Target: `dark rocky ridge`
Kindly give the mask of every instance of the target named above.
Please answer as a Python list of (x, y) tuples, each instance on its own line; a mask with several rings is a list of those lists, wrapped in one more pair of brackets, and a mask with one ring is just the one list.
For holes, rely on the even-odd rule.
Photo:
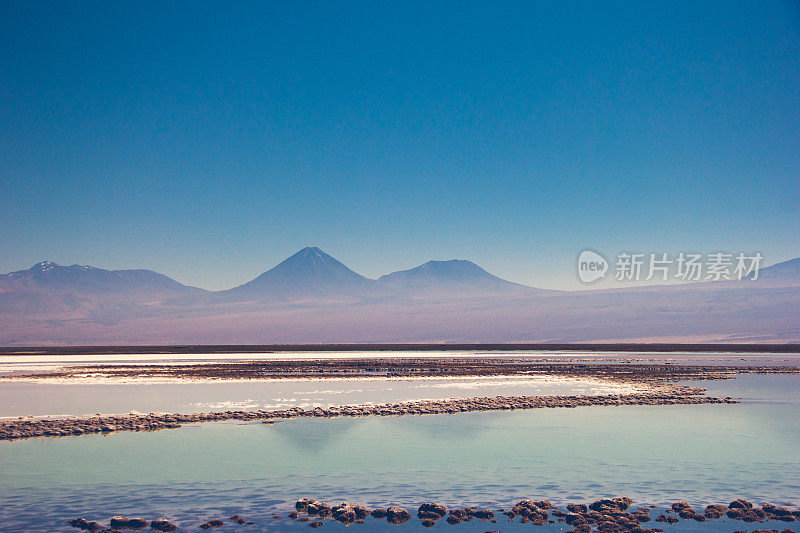
[[(654, 520), (649, 514), (656, 506), (641, 506), (632, 510), (633, 500), (625, 496), (597, 500), (589, 504), (568, 504), (565, 511), (547, 500), (521, 500), (508, 510), (473, 507), (447, 509), (443, 504), (427, 502), (418, 506), (417, 515), (424, 527), (432, 527), (438, 520), (447, 516), (446, 522), (453, 525), (474, 520), (499, 523), (498, 517), (506, 516), (505, 521), (516, 521), (540, 526), (557, 523), (565, 523), (576, 532), (587, 533), (592, 531), (609, 532), (630, 532), (639, 533), (664, 531), (658, 527), (647, 528), (642, 525), (652, 521), (671, 524), (684, 520), (700, 522), (725, 518), (749, 523), (778, 522), (793, 522), (800, 519), (800, 510), (791, 510), (786, 507), (765, 503), (759, 508), (747, 500), (737, 499), (727, 505), (713, 504), (706, 506), (703, 512), (698, 513), (685, 501), (675, 502)], [(330, 515), (332, 519), (347, 525), (363, 523), (367, 515), (379, 520), (386, 518), (389, 523), (397, 525), (407, 523), (413, 515), (400, 506), (391, 506), (370, 511), (363, 506), (347, 502), (332, 508), (322, 501), (302, 497), (295, 505), (297, 511), (289, 518), (302, 520), (304, 514), (317, 519), (324, 519)], [(785, 529), (780, 533), (794, 533), (789, 529)], [(336, 509), (348, 511), (336, 514)], [(331, 516), (330, 509), (335, 510)]]
[[(635, 507), (632, 499), (626, 497), (603, 498), (588, 504), (574, 503), (566, 505), (564, 510), (546, 500), (521, 500), (507, 510), (473, 507), (447, 509), (443, 504), (427, 502), (420, 505), (416, 513), (423, 526), (432, 528), (441, 518), (451, 526), (474, 520), (495, 524), (502, 520), (540, 526), (563, 523), (577, 533), (601, 532), (606, 533), (659, 533), (664, 530), (650, 525), (675, 524), (685, 520), (694, 523), (716, 520), (727, 520), (751, 523), (790, 523), (800, 520), (800, 509), (791, 510), (786, 506), (764, 503), (759, 507), (744, 499), (737, 499), (726, 505), (716, 504), (707, 505), (701, 513), (684, 501), (675, 502), (668, 509), (659, 510), (653, 505), (641, 505)], [(287, 519), (305, 523), (314, 528), (324, 525), (326, 520), (333, 520), (347, 526), (365, 523), (367, 519), (384, 520), (393, 525), (403, 525), (413, 520), (412, 513), (397, 504), (371, 510), (365, 506), (346, 502), (334, 506), (313, 498), (300, 498), (295, 505), (295, 509), (287, 514)], [(69, 521), (70, 525), (83, 530), (113, 532), (116, 528), (139, 529), (147, 527), (148, 521), (140, 518), (130, 519), (118, 516), (111, 518), (109, 530), (97, 522), (80, 518)], [(236, 514), (226, 521), (218, 518), (210, 519), (199, 526), (204, 529), (223, 527), (229, 523), (241, 525), (259, 525)], [(150, 521), (151, 528), (160, 531), (173, 531), (179, 527), (163, 518)], [(794, 533), (792, 528), (755, 530), (765, 532)], [(282, 515), (273, 513), (272, 520), (282, 520)], [(653, 519), (651, 512), (660, 514)]]

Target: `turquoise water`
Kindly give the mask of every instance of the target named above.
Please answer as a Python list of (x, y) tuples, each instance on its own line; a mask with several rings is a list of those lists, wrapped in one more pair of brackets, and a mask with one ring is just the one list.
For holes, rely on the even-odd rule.
[[(114, 514), (166, 516), (186, 527), (235, 513), (254, 519), (258, 529), (281, 530), (308, 526), (269, 518), (275, 511), (284, 513), (298, 496), (309, 496), (332, 502), (347, 500), (374, 506), (396, 503), (415, 508), (421, 501), (434, 500), (449, 505), (507, 506), (522, 498), (545, 498), (559, 504), (588, 501), (605, 496), (626, 495), (641, 503), (664, 505), (682, 498), (694, 504), (724, 503), (740, 496), (755, 501), (800, 503), (800, 375), (752, 375), (726, 381), (701, 382), (712, 394), (744, 398), (739, 405), (594, 407), (413, 417), (286, 421), (275, 425), (228, 423), (190, 425), (178, 430), (0, 442), (0, 525), (31, 530), (64, 529), (64, 521), (78, 516), (105, 521)], [(508, 530), (524, 526), (503, 522), (499, 524), (472, 523), (456, 526), (458, 531)], [(755, 529), (719, 522), (701, 530)], [(691, 530), (699, 525), (682, 522), (679, 527), (658, 525), (668, 531)], [(369, 519), (367, 530), (381, 530), (388, 525)]]

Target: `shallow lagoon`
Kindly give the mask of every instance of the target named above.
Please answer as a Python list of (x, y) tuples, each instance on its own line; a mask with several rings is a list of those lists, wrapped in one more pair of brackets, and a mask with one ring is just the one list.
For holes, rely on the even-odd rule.
[[(546, 376), (417, 378), (280, 379), (276, 380), (192, 380), (161, 378), (111, 378), (89, 374), (85, 377), (31, 381), (0, 380), (0, 419), (26, 416), (51, 417), (160, 412), (192, 413), (213, 411), (327, 407), (336, 405), (426, 400), (475, 396), (520, 395), (554, 395), (623, 394), (637, 391), (630, 385), (593, 380)], [(420, 352), (409, 351), (386, 352), (294, 352), (211, 354), (176, 354), (78, 355), (72, 356), (26, 355), (0, 356), (0, 377), (53, 371), (63, 367), (98, 364), (111, 365), (166, 364), (171, 365), (248, 360), (389, 357), (395, 358), (440, 357), (508, 357), (555, 362), (561, 361), (723, 365), (800, 366), (800, 357), (795, 354), (666, 353), (516, 351), (512, 352), (445, 351)]]
[[(800, 503), (800, 457), (796, 451), (800, 438), (800, 375), (746, 375), (733, 380), (697, 383), (715, 395), (741, 397), (745, 402), (736, 405), (592, 407), (409, 417), (285, 421), (274, 425), (227, 423), (188, 425), (178, 430), (0, 442), (0, 518), (3, 524), (48, 531), (77, 516), (101, 520), (120, 513), (154, 518), (163, 515), (185, 526), (236, 513), (254, 519), (259, 529), (283, 529), (308, 526), (269, 518), (275, 510), (284, 513), (298, 496), (311, 496), (332, 502), (347, 500), (380, 507), (395, 502), (411, 508), (428, 499), (451, 505), (507, 506), (524, 497), (547, 498), (558, 504), (626, 494), (641, 503), (666, 504), (681, 498), (695, 504), (725, 503), (737, 497), (760, 501)], [(531, 526), (475, 523), (458, 525), (456, 531), (507, 530)], [(744, 529), (742, 524), (699, 524), (701, 531)], [(371, 519), (359, 529), (380, 530), (389, 526)], [(696, 529), (697, 525), (682, 522), (679, 530)], [(436, 528), (452, 527), (440, 521)]]
[(123, 383), (112, 383), (102, 379), (96, 383), (26, 382), (0, 382), (0, 418), (35, 417), (91, 416), (95, 414), (125, 414), (133, 411), (144, 413), (155, 412), (188, 413), (234, 410), (271, 410), (298, 407), (309, 408), (369, 403), (373, 404), (476, 396), (567, 395), (627, 394), (639, 390), (634, 386), (597, 380), (542, 376), (520, 377), (491, 377), (415, 378), (294, 379), (230, 381), (205, 380), (176, 382), (142, 381), (129, 380)]

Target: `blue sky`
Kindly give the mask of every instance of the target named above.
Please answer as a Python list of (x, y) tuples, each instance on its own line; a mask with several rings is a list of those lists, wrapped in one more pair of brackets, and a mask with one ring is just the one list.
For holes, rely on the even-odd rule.
[(545, 287), (577, 288), (574, 260), (585, 247), (605, 252), (760, 251), (768, 264), (800, 256), (800, 6), (797, 2), (541, 2), (167, 2), (0, 2), (0, 272), (16, 270), (43, 259), (111, 268), (149, 267), (189, 284), (222, 289), (247, 281), (305, 245), (317, 245), (362, 274), (373, 277), (433, 259), (468, 258), (506, 279)]

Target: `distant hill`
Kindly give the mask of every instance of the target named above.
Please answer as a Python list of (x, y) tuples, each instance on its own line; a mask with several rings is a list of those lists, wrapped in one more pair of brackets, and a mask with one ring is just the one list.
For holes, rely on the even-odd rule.
[(467, 260), (454, 260), (430, 261), (411, 269), (394, 272), (381, 277), (377, 280), (382, 285), (403, 292), (413, 292), (421, 294), (458, 293), (465, 296), (478, 294), (487, 295), (491, 294), (526, 293), (537, 291), (537, 289), (504, 280), (489, 273), (477, 265)]
[(138, 316), (141, 312), (133, 309), (147, 303), (198, 296), (209, 291), (184, 285), (162, 274), (149, 270), (109, 270), (83, 265), (62, 266), (50, 261), (42, 261), (27, 269), (0, 275), (0, 313), (17, 315), (23, 322), (25, 316), (38, 316), (43, 315), (70, 318), (89, 316), (101, 323), (117, 320), (122, 316)]
[(162, 274), (149, 270), (140, 269), (130, 270), (109, 270), (83, 265), (62, 266), (50, 261), (41, 261), (28, 269), (0, 275), (0, 285), (9, 290), (16, 288), (36, 288), (45, 290), (73, 290), (97, 293), (140, 292), (153, 293), (192, 293), (205, 292), (204, 290), (184, 285)]
[(800, 258), (797, 258), (775, 264), (771, 266), (763, 268), (759, 271), (758, 280), (773, 284), (796, 285), (800, 285)]
[(532, 292), (536, 289), (507, 281), (490, 274), (472, 262), (464, 260), (431, 261), (414, 268), (385, 275), (377, 280), (367, 278), (353, 271), (333, 257), (316, 247), (306, 247), (251, 281), (229, 290), (218, 293), (218, 298), (224, 301), (247, 300), (311, 300), (315, 298), (328, 299), (332, 297), (371, 298), (387, 299), (425, 296), (430, 297), (453, 296), (486, 296), (519, 292)]

